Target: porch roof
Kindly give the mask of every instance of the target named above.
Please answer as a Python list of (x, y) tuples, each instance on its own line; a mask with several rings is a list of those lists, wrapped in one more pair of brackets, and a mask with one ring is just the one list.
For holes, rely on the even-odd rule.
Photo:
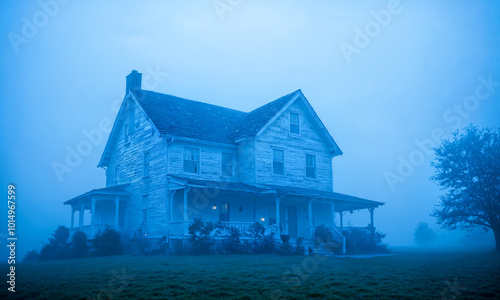
[(386, 203), (361, 198), (344, 194), (333, 192), (328, 191), (311, 189), (295, 187), (279, 186), (273, 185), (267, 185), (270, 189), (276, 190), (277, 194), (285, 196), (288, 195), (300, 197), (321, 199), (330, 201), (334, 201), (336, 211), (351, 211), (360, 209), (375, 208), (383, 205)]
[(173, 181), (191, 187), (212, 188), (221, 190), (242, 192), (253, 193), (267, 194), (271, 193), (275, 193), (275, 191), (262, 187), (247, 184), (239, 182), (230, 182), (212, 181), (195, 179), (171, 175), (167, 176)]
[(64, 205), (69, 205), (79, 201), (89, 199), (93, 196), (98, 195), (110, 195), (125, 196), (129, 196), (130, 194), (131, 193), (127, 191), (129, 184), (121, 184), (123, 185), (118, 185), (104, 188), (96, 189), (94, 189), (90, 191), (75, 197), (71, 199), (64, 202)]
[(386, 203), (361, 198), (344, 194), (334, 192), (296, 187), (269, 185), (251, 185), (239, 182), (223, 182), (202, 180), (169, 175), (169, 178), (182, 184), (189, 187), (214, 188), (222, 190), (256, 193), (259, 194), (276, 194), (279, 196), (292, 196), (325, 200), (335, 202), (335, 211), (350, 211), (362, 209), (373, 208), (384, 205)]

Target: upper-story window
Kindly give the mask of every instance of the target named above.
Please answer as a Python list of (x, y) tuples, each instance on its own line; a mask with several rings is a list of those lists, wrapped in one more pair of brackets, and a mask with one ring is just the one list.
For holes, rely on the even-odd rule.
[(223, 151), (222, 156), (222, 173), (221, 171), (222, 176), (233, 176), (233, 165), (234, 155), (231, 153), (224, 153)]
[(272, 168), (273, 174), (278, 175), (284, 175), (284, 151), (279, 149), (273, 149), (273, 164)]
[(115, 180), (115, 184), (116, 186), (119, 182), (119, 166), (116, 166), (115, 168), (115, 172), (114, 176)]
[(299, 114), (295, 113), (290, 113), (290, 133), (296, 134), (300, 134), (299, 118)]
[(316, 178), (316, 155), (306, 154), (306, 177), (309, 178)]
[(135, 112), (135, 105), (130, 101), (128, 104), (128, 110), (127, 112), (129, 132), (130, 134), (134, 133), (135, 127), (136, 127)]
[(145, 152), (144, 157), (144, 165), (143, 167), (144, 177), (149, 176), (149, 172), (150, 158), (150, 152)]
[(200, 160), (200, 151), (198, 148), (184, 147), (184, 154), (183, 171), (189, 173), (193, 173), (198, 174), (199, 172)]

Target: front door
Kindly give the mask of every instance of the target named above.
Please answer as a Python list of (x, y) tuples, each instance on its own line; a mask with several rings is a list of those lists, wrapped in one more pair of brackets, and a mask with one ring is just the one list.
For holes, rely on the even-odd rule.
[(280, 205), (280, 218), (281, 234), (290, 236), (290, 238), (296, 238), (297, 236), (297, 206)]
[(297, 238), (297, 207), (295, 206), (288, 206), (288, 233), (291, 239), (292, 238)]

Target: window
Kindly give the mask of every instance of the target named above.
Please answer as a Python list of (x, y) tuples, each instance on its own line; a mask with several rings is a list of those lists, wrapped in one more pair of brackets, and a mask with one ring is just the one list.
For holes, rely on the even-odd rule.
[(290, 113), (290, 133), (296, 134), (300, 134), (299, 119), (299, 115), (296, 113)]
[(118, 166), (116, 167), (115, 168), (115, 172), (114, 176), (115, 180), (115, 184), (118, 184), (119, 182), (119, 166)]
[(306, 154), (306, 177), (309, 178), (316, 178), (316, 156), (314, 155)]
[(143, 173), (144, 171), (144, 177), (149, 176), (149, 170), (150, 156), (150, 152), (145, 152), (144, 157), (144, 168)]
[(142, 209), (141, 220), (142, 224), (146, 224), (147, 220), (147, 210), (149, 199), (148, 200), (148, 195), (144, 195), (142, 201)]
[(223, 203), (220, 205), (219, 216), (219, 221), (224, 222), (224, 221), (226, 222), (230, 221), (230, 204), (228, 203)]
[(128, 125), (125, 125), (124, 128), (124, 139), (125, 143), (128, 143), (129, 141), (129, 129)]
[(233, 154), (229, 153), (224, 153), (223, 151), (222, 156), (222, 176), (233, 176)]
[(273, 174), (278, 175), (284, 175), (284, 151), (282, 150), (277, 149), (273, 149)]
[(129, 101), (128, 106), (128, 122), (129, 132), (130, 134), (134, 133), (134, 130), (136, 126), (135, 113), (135, 108), (133, 103)]
[(198, 174), (199, 172), (199, 166), (200, 160), (199, 149), (195, 148), (185, 147), (184, 150), (184, 159), (183, 168), (184, 172)]

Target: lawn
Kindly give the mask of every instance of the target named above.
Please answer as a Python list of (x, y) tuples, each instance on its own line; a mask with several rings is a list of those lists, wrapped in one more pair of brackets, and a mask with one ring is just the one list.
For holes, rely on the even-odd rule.
[[(500, 298), (500, 255), (489, 253), (408, 253), (394, 256), (366, 258), (258, 255), (174, 256), (117, 256), (43, 262), (18, 263), (16, 270), (16, 294), (10, 293), (9, 298), (30, 299), (34, 298), (53, 299), (121, 299), (125, 298), (212, 299), (392, 299), (463, 299)], [(1, 299), (8, 295), (6, 283), (0, 294)]]

